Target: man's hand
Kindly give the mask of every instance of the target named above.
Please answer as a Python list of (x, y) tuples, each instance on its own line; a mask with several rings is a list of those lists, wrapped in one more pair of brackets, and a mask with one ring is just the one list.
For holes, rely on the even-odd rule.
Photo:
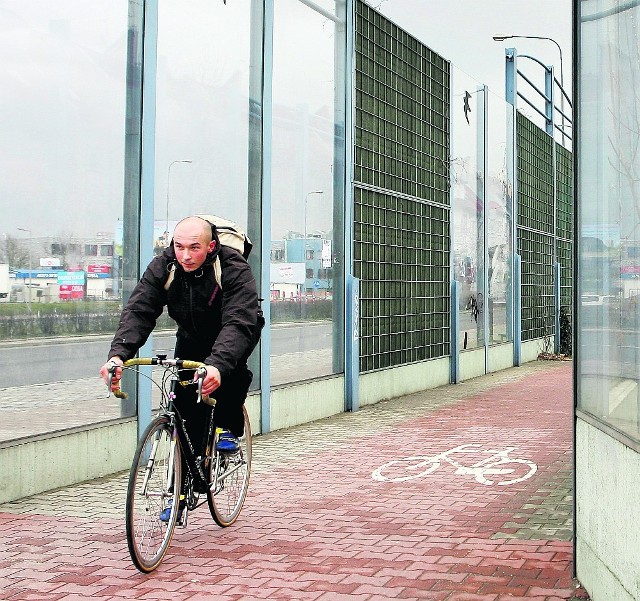
[(203, 381), (202, 390), (202, 395), (211, 395), (216, 389), (220, 387), (221, 383), (221, 375), (218, 369), (214, 366), (206, 365), (205, 368), (207, 373)]
[(108, 385), (109, 369), (114, 365), (118, 366), (112, 376), (111, 386), (112, 390), (116, 390), (119, 386), (119, 382), (122, 376), (122, 368), (123, 362), (121, 358), (117, 356), (110, 358), (100, 369), (100, 373), (106, 385)]

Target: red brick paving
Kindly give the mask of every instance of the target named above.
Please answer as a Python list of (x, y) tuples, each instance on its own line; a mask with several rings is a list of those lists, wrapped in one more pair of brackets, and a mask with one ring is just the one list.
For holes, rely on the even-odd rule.
[[(571, 576), (572, 545), (562, 526), (532, 522), (548, 504), (558, 482), (565, 482), (571, 470), (571, 364), (534, 365), (491, 376), (493, 387), (473, 394), (474, 382), (458, 385), (460, 399), (437, 408), (425, 405), (424, 411), (403, 418), (403, 399), (388, 402), (385, 409), (397, 407), (398, 416), (391, 427), (376, 423), (376, 407), (332, 421), (331, 435), (341, 443), (320, 452), (299, 452), (253, 477), (250, 494), (238, 524), (223, 530), (214, 525), (205, 506), (190, 516), (189, 528), (177, 531), (168, 555), (158, 570), (149, 576), (138, 573), (129, 560), (122, 519), (89, 519), (66, 516), (61, 506), (59, 518), (41, 515), (0, 512), (0, 593), (2, 600), (39, 599), (70, 601), (85, 599), (154, 599), (215, 600), (288, 599), (322, 601), (396, 599), (429, 599), (447, 601), (562, 600), (586, 594), (575, 586)], [(485, 486), (445, 462), (430, 475), (404, 482), (382, 482), (372, 479), (372, 471), (387, 461), (413, 455), (432, 456), (471, 442), (485, 449), (516, 448), (509, 456), (533, 461), (539, 469), (531, 478), (509, 486)], [(279, 433), (255, 439), (255, 444), (278, 445)], [(484, 455), (460, 458), (466, 466)], [(289, 435), (281, 444), (296, 444)], [(554, 518), (554, 500), (548, 518)]]

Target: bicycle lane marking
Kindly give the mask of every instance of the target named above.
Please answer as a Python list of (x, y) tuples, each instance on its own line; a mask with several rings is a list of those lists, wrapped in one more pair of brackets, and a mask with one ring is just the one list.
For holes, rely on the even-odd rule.
[[(493, 485), (504, 486), (519, 483), (533, 476), (537, 470), (537, 465), (530, 460), (508, 456), (517, 447), (509, 447), (502, 449), (484, 449), (478, 444), (464, 444), (450, 449), (442, 453), (431, 456), (414, 456), (391, 460), (376, 468), (372, 473), (372, 479), (383, 482), (402, 482), (428, 476), (445, 463), (449, 464), (455, 468), (454, 475), (469, 475), (475, 477), (476, 481), (484, 485)], [(470, 465), (465, 465), (451, 457), (456, 454), (474, 453), (493, 454)], [(518, 470), (525, 472), (521, 477), (497, 480), (487, 478), (487, 476), (506, 476), (512, 474)], [(400, 475), (393, 476), (394, 468), (398, 468)], [(401, 475), (403, 470), (410, 472), (406, 475)]]

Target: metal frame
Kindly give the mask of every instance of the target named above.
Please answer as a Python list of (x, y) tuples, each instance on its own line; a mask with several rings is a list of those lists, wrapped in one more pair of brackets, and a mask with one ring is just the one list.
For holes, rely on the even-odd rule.
[[(571, 108), (572, 103), (561, 83), (555, 78), (554, 67), (545, 65), (535, 57), (523, 54), (518, 55), (516, 48), (506, 48), (505, 52), (506, 66), (506, 99), (516, 110), (519, 98), (545, 120), (545, 131), (551, 138), (552, 158), (552, 212), (552, 246), (552, 262), (554, 277), (554, 351), (559, 353), (560, 343), (560, 319), (561, 297), (560, 266), (558, 262), (558, 227), (557, 216), (558, 206), (556, 131), (560, 131), (563, 147), (565, 139), (572, 140), (572, 136), (566, 132), (565, 126), (573, 126), (573, 121), (564, 111), (564, 99)], [(514, 286), (513, 292), (514, 302), (514, 329), (513, 333), (514, 347), (514, 364), (520, 366), (522, 329), (521, 316), (521, 260), (517, 253), (518, 231), (517, 148), (517, 110), (514, 119), (512, 137), (513, 159), (514, 163), (513, 226)], [(541, 91), (518, 67), (518, 58), (524, 58), (532, 61), (544, 69), (545, 90)], [(518, 91), (518, 77), (522, 78), (532, 89), (536, 95), (544, 101), (544, 113), (526, 95)], [(560, 92), (561, 107), (556, 104), (556, 87)], [(557, 125), (556, 114), (561, 116), (562, 126)]]

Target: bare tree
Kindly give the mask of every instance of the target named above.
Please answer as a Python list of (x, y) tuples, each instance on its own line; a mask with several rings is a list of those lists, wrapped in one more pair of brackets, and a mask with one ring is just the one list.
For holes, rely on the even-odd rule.
[(0, 242), (0, 262), (9, 264), (11, 269), (22, 268), (29, 268), (29, 250), (27, 244), (24, 240), (19, 239), (7, 234)]

